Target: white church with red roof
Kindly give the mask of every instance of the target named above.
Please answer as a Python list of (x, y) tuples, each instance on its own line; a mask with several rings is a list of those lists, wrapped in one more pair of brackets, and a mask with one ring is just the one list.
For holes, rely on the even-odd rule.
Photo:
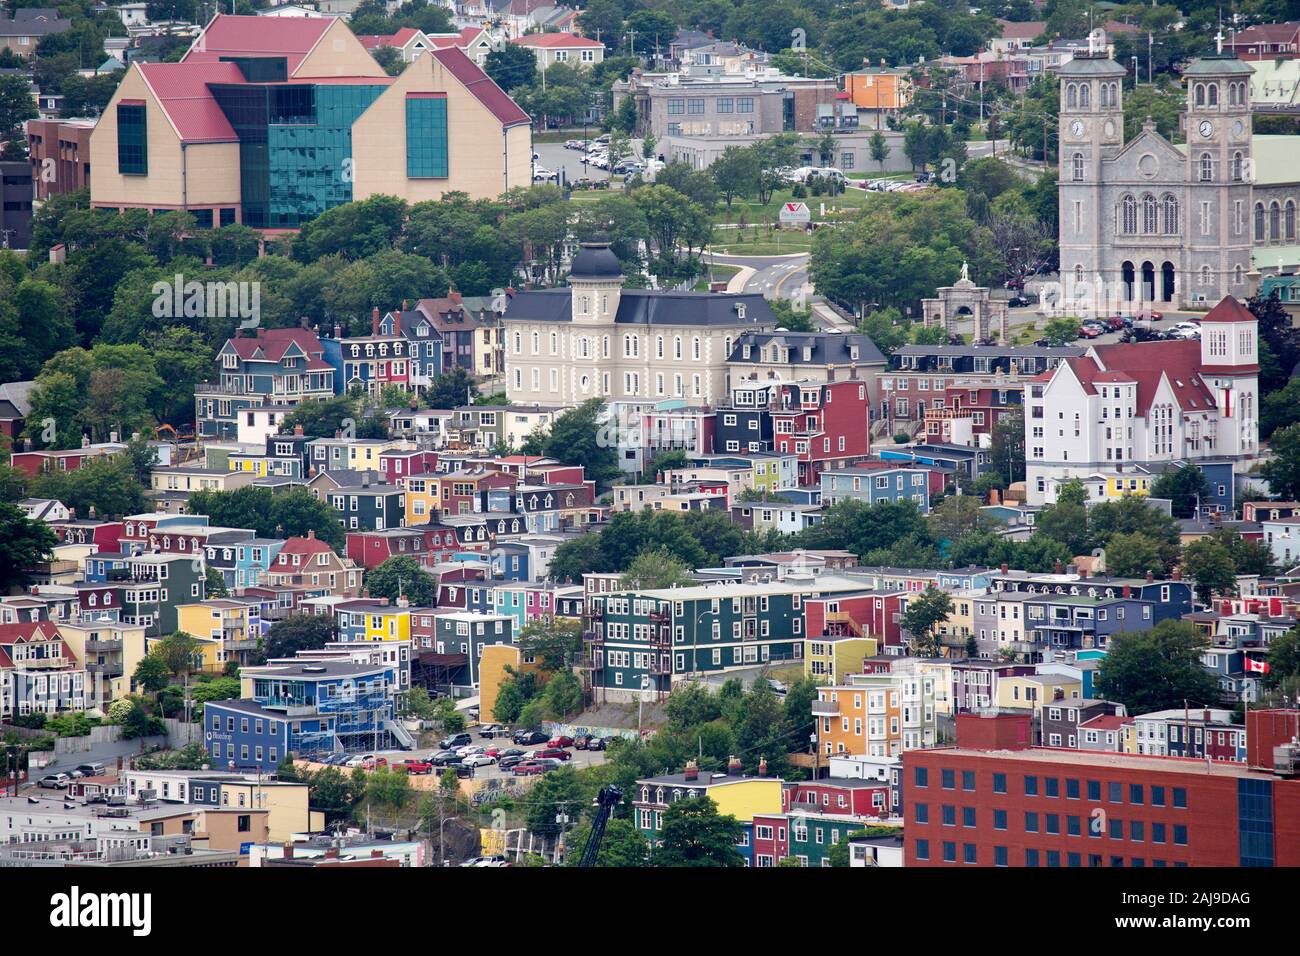
[(1230, 461), (1240, 471), (1258, 456), (1258, 332), (1256, 317), (1233, 297), (1224, 298), (1201, 322), (1201, 339), (1092, 346), (1085, 355), (1069, 359), (1030, 381), (1025, 401), (1026, 488), (1028, 504), (1042, 504), (1055, 499), (1055, 489), (1065, 481), (1093, 476), (1158, 473), (1173, 462)]

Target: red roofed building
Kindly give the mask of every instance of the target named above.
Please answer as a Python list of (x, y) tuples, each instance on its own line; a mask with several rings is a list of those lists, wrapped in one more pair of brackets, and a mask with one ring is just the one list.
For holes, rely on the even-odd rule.
[[(530, 118), (457, 46), (442, 48), (418, 30), (405, 28), (390, 36), (356, 38), (342, 19), (218, 15), (210, 22), (180, 63), (132, 63), (90, 137), (90, 162), (95, 170), (90, 201), (100, 209), (188, 210), (202, 229), (238, 223), (261, 229), (294, 229), (334, 206), (378, 194), (398, 194), (410, 201), (435, 200), (450, 191), (463, 191), (475, 198), (494, 198), (514, 185), (531, 185)], [(398, 48), (409, 65), (400, 77), (390, 77), (369, 52), (382, 46)]]
[(1227, 296), (1201, 322), (1201, 339), (1093, 346), (1084, 356), (1069, 359), (1031, 380), (1026, 401), (1027, 502), (1037, 505), (1051, 499), (1058, 484), (1100, 472), (1122, 474), (1133, 466), (1159, 471), (1163, 464), (1181, 461), (1233, 463), (1234, 470), (1244, 470), (1258, 455), (1258, 332), (1256, 318), (1236, 300)]
[(54, 714), (64, 711), (86, 709), (86, 673), (52, 621), (0, 624), (0, 721), (10, 721), (13, 717), (35, 713)]
[(324, 348), (316, 333), (306, 328), (268, 329), (257, 328), (253, 335), (237, 335), (225, 343), (217, 355), (218, 378), (196, 385), (196, 432), (200, 439), (235, 439), (238, 434), (239, 416), (266, 405), (294, 405), (306, 399), (329, 399), (335, 392), (335, 368), (324, 359)]
[(1300, 21), (1252, 25), (1232, 35), (1225, 45), (1225, 50), (1230, 50), (1242, 59), (1293, 59), (1300, 55)]
[(268, 584), (272, 587), (326, 588), (333, 596), (354, 598), (360, 595), (362, 583), (362, 569), (350, 560), (339, 556), (329, 545), (315, 537), (315, 533), (310, 531), (306, 537), (294, 536), (285, 541), (268, 572)]

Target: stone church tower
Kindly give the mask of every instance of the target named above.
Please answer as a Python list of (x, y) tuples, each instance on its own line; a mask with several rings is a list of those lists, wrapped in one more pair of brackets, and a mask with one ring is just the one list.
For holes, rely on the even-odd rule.
[(1227, 295), (1247, 295), (1246, 274), (1251, 270), (1250, 197), (1253, 172), (1249, 102), (1250, 66), (1223, 53), (1194, 60), (1185, 73), (1188, 102), (1185, 118), (1186, 149), (1169, 144), (1149, 120), (1131, 141), (1124, 142), (1123, 105), (1125, 70), (1102, 52), (1080, 53), (1059, 69), (1059, 240), (1062, 284), (1067, 298), (1078, 298), (1085, 286), (1103, 311), (1108, 307), (1129, 310), (1149, 305), (1205, 306)]

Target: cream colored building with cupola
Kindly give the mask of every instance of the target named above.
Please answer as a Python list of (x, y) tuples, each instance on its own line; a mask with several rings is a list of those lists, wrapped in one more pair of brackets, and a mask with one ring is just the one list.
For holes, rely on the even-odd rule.
[(621, 264), (607, 243), (583, 242), (572, 262), (568, 287), (521, 292), (513, 298), (504, 316), (507, 393), (512, 404), (539, 403), (574, 405), (597, 396), (612, 402), (656, 402), (679, 399), (688, 405), (713, 404), (727, 394), (727, 359), (743, 333), (772, 330), (777, 319), (761, 295), (625, 289)]

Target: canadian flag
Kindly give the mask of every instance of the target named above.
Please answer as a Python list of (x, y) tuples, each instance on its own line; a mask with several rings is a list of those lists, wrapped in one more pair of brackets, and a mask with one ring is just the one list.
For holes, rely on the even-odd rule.
[(1245, 663), (1246, 672), (1251, 673), (1258, 673), (1265, 674), (1269, 673), (1270, 665), (1265, 661), (1260, 661), (1250, 658), (1246, 658)]

